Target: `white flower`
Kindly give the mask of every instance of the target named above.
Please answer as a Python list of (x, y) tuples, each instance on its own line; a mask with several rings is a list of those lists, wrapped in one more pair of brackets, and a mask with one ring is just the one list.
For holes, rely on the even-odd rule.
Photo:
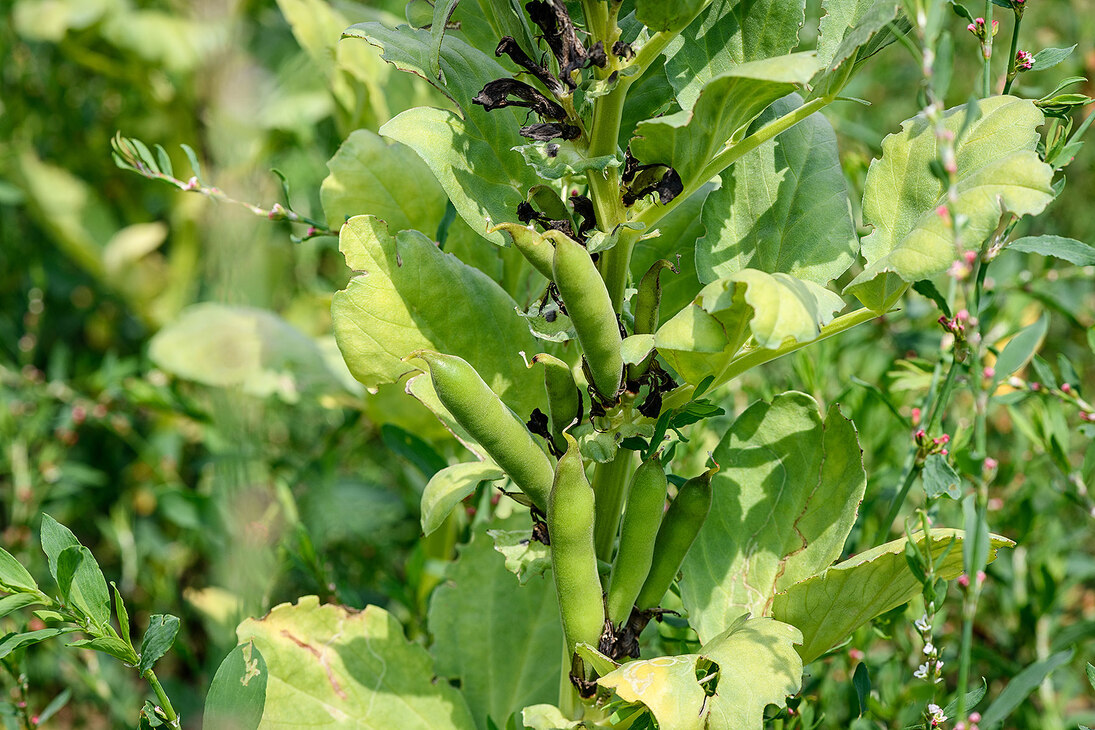
[(936, 649), (933, 644), (929, 640), (925, 645), (922, 652), (926, 655), (931, 655), (936, 653)]
[(914, 677), (921, 679), (926, 679), (928, 675), (929, 671), (929, 663), (924, 663), (919, 665), (919, 669), (914, 672)]
[(930, 720), (933, 727), (938, 726), (945, 722), (948, 718), (943, 712), (942, 708), (935, 704), (930, 704), (927, 706), (927, 710)]
[(931, 625), (926, 614), (921, 617), (914, 622), (915, 626), (919, 632), (924, 633), (931, 631)]

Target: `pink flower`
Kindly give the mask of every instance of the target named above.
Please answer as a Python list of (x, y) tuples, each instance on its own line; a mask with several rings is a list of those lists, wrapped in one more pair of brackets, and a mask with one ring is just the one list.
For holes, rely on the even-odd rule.
[(1016, 53), (1016, 69), (1021, 72), (1030, 70), (1033, 68), (1034, 58), (1032, 54), (1026, 51), (1020, 50)]

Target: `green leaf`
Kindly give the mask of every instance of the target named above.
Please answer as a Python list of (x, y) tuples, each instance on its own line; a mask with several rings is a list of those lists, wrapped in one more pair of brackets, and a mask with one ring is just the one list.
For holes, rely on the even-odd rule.
[(1054, 654), (1045, 660), (1030, 665), (1014, 676), (1004, 689), (983, 713), (979, 726), (989, 730), (1001, 724), (1055, 669), (1069, 661), (1073, 657), (1074, 649), (1070, 648)]
[(57, 567), (58, 556), (66, 548), (80, 545), (79, 541), (69, 529), (55, 520), (49, 514), (42, 514), (40, 533), (40, 540), (43, 552), (46, 554), (51, 575), (56, 579), (58, 574)]
[(756, 402), (740, 415), (714, 451), (713, 459), (724, 468), (712, 478), (713, 499), (712, 509), (683, 565), (682, 598), (694, 629), (703, 641), (724, 630), (731, 618), (746, 612), (756, 616), (771, 615), (775, 594), (826, 569), (839, 557), (865, 491), (866, 479), (855, 427), (832, 406), (824, 421), (815, 401), (805, 394), (792, 392), (777, 396), (771, 403)]
[[(929, 171), (929, 164), (938, 157), (936, 137), (929, 122), (920, 115), (903, 123), (901, 133), (889, 135), (883, 142), (883, 157), (872, 163), (865, 182), (863, 217), (875, 230), (861, 241), (867, 267), (845, 288), (873, 310), (883, 312), (895, 303), (903, 289), (891, 276), (906, 284), (939, 274), (949, 267), (956, 256), (952, 235), (937, 210), (945, 201), (945, 186)], [(1052, 168), (1041, 161), (1036, 150), (1039, 137), (1037, 129), (1045, 119), (1031, 101), (1008, 96), (996, 96), (978, 102), (979, 117), (967, 124), (967, 105), (953, 108), (944, 113), (944, 126), (955, 134), (965, 125), (967, 130), (956, 143), (956, 200), (953, 204), (954, 213), (968, 219), (962, 235), (970, 246), (983, 240), (996, 229), (1002, 214), (1026, 215), (1039, 213), (1052, 199)]]
[(1075, 239), (1052, 235), (1042, 235), (1040, 236), (1030, 236), (1017, 239), (1009, 243), (1005, 250), (1038, 254), (1044, 256), (1052, 256), (1080, 266), (1095, 265), (1095, 248)]
[[(749, 267), (770, 273), (783, 272), (804, 280), (823, 284), (845, 272), (854, 262), (858, 247), (845, 180), (840, 164), (835, 131), (822, 113), (815, 113), (794, 127), (745, 155), (722, 175), (722, 187), (709, 195), (702, 211), (706, 235), (697, 242), (696, 267), (700, 281), (707, 283)], [(774, 102), (751, 126), (752, 130), (801, 106), (801, 98), (794, 94)]]
[(944, 495), (956, 500), (961, 498), (961, 479), (942, 454), (932, 454), (926, 457), (921, 477), (927, 498), (931, 499)]
[(817, 337), (822, 327), (832, 321), (834, 312), (844, 308), (844, 302), (838, 295), (814, 283), (802, 281), (783, 273), (770, 274), (752, 269), (745, 269), (705, 286), (693, 303), (659, 328), (654, 337), (659, 352), (687, 382), (694, 384), (713, 374), (715, 386), (725, 381), (724, 374), (736, 355), (751, 336), (756, 348), (776, 348), (788, 339), (799, 342), (807, 342)]
[(665, 656), (629, 662), (597, 680), (599, 686), (613, 690), (625, 702), (643, 703), (656, 719), (660, 730), (702, 730), (707, 727), (706, 716), (710, 710), (704, 687), (697, 682), (697, 665), (705, 658), (698, 654), (686, 654), (677, 656)]
[(1048, 315), (1043, 315), (1037, 321), (1021, 330), (1009, 339), (994, 364), (993, 388), (1019, 370), (1027, 364), (1041, 345), (1048, 328)]
[(447, 466), (447, 461), (426, 441), (414, 433), (392, 423), (384, 423), (380, 428), (381, 439), (387, 448), (413, 465), (428, 479)]
[(602, 173), (608, 168), (621, 166), (622, 160), (615, 155), (607, 155), (595, 157), (587, 157), (583, 151), (571, 141), (554, 141), (518, 145), (513, 148), (535, 172), (538, 176), (547, 180), (557, 180), (572, 176), (584, 174), (588, 171)]
[(239, 387), (246, 393), (261, 397), (275, 395), (288, 404), (298, 402), (302, 393), (343, 392), (343, 383), (331, 369), (315, 341), (274, 313), (263, 309), (207, 302), (189, 306), (173, 321), (156, 333), (149, 346), (149, 358), (161, 369), (177, 377), (214, 387)]
[(459, 680), (462, 692), (479, 727), (485, 727), (489, 716), (499, 727), (516, 708), (557, 700), (561, 667), (560, 645), (563, 639), (552, 582), (542, 577), (533, 579), (523, 586), (505, 567), (503, 557), (496, 552), (488, 535), (479, 529), (469, 544), (460, 549), (459, 556), (446, 572), (445, 582), (435, 590), (430, 600), (428, 624), (433, 643), (430, 650), (435, 659), (437, 674), (452, 680)]
[(663, 31), (674, 33), (685, 27), (696, 13), (700, 11), (707, 0), (678, 0), (674, 2), (664, 2), (664, 0), (635, 0), (635, 11), (637, 19), (651, 30), (657, 32)]
[(483, 379), (514, 411), (525, 416), (546, 399), (541, 378), (524, 366), (519, 351), (534, 351), (534, 342), (512, 299), (483, 273), (440, 251), (432, 241), (418, 231), (403, 231), (392, 238), (383, 222), (370, 215), (352, 218), (341, 230), (340, 247), (350, 268), (358, 272), (345, 289), (335, 294), (331, 307), (335, 337), (353, 376), (369, 388), (395, 381), (415, 368), (401, 359), (419, 349), (430, 349), (460, 356), (472, 364)]
[[(784, 55), (798, 46), (798, 34), (805, 18), (805, 0), (755, 0), (751, 2), (740, 2), (736, 0), (714, 0), (666, 49), (665, 72), (682, 108), (689, 109), (693, 107), (703, 87), (714, 78), (745, 63)], [(658, 2), (667, 7), (676, 8), (683, 4)]]
[(0, 589), (11, 593), (38, 592), (38, 585), (28, 571), (8, 552), (0, 547)]
[(400, 143), (388, 143), (372, 131), (359, 129), (350, 134), (327, 164), (329, 174), (323, 181), (320, 193), (323, 208), (329, 228), (337, 230), (347, 218), (361, 214), (371, 214), (386, 221), (390, 231), (413, 229), (430, 232), (437, 230), (445, 211), (447, 197), (428, 167), (414, 151)]
[(571, 720), (565, 716), (559, 708), (553, 705), (545, 704), (539, 704), (523, 708), (522, 713), (522, 720), (524, 727), (530, 730), (568, 730), (585, 727), (581, 720)]
[[(488, 81), (510, 76), (509, 72), (494, 59), (450, 34), (445, 36), (441, 49), (440, 65), (447, 83), (444, 90), (462, 110), (462, 114), (446, 110), (422, 107), (407, 110), (385, 124), (379, 133), (413, 149), (428, 165), (460, 215), (473, 230), (498, 245), (506, 243), (501, 233), (485, 233), (491, 224), (511, 220), (525, 192), (538, 182), (534, 172), (510, 149), (528, 142), (518, 134), (522, 117), (508, 108), (488, 112), (470, 102)], [(347, 35), (362, 38), (383, 49), (385, 59), (397, 67), (429, 79), (430, 32), (403, 26), (393, 30), (378, 23), (363, 23), (346, 30)]]
[(820, 21), (817, 52), (821, 63), (830, 71), (835, 70), (860, 49), (866, 46), (897, 17), (901, 3), (891, 0), (823, 0), (822, 5), (825, 12)]
[(36, 593), (17, 593), (0, 598), (0, 619), (27, 606), (44, 604), (42, 597)]
[(129, 664), (135, 664), (139, 661), (137, 654), (124, 640), (111, 636), (103, 636), (75, 641), (66, 646), (89, 649), (105, 653)]
[(17, 650), (57, 636), (73, 632), (79, 630), (74, 627), (53, 627), (22, 633), (9, 634), (0, 639), (0, 660)]
[[(982, 684), (967, 692), (965, 696), (965, 707), (967, 711), (973, 710), (981, 701), (987, 692), (987, 682), (982, 678)], [(956, 697), (946, 705), (943, 710), (944, 715), (951, 717), (957, 712), (958, 702), (958, 697)]]
[(491, 529), (487, 533), (494, 542), (494, 549), (504, 556), (506, 569), (517, 576), (521, 585), (527, 584), (531, 579), (546, 575), (551, 566), (550, 550), (547, 545), (532, 539), (532, 529), (516, 530)]
[(90, 550), (80, 544), (66, 548), (59, 553), (57, 559), (57, 581), (62, 598), (87, 616), (99, 627), (109, 624), (111, 614), (109, 590), (102, 572)]
[[(853, 631), (875, 617), (907, 602), (921, 591), (921, 584), (908, 568), (905, 555), (908, 538), (904, 537), (867, 551), (834, 566), (818, 575), (796, 584), (776, 596), (772, 608), (773, 617), (798, 627), (804, 635), (804, 642), (799, 652), (805, 663), (809, 663), (849, 636)], [(963, 531), (951, 529), (936, 529), (931, 532), (930, 552), (935, 560), (951, 547), (952, 540), (963, 541)], [(963, 572), (962, 550), (957, 547), (948, 551), (946, 558), (937, 564), (937, 577), (946, 580), (955, 578)], [(999, 547), (1012, 547), (1014, 541), (992, 534), (989, 561), (994, 560)], [(922, 532), (915, 536), (923, 551), (925, 539)]]
[(473, 730), (476, 726), (461, 693), (444, 682), (435, 682), (433, 663), (424, 647), (408, 642), (398, 621), (383, 609), (370, 605), (360, 612), (333, 605), (320, 605), (317, 596), (304, 596), (295, 604), (282, 604), (273, 608), (264, 618), (244, 621), (236, 631), (239, 642), (253, 641), (265, 660), (269, 673), (261, 730), (308, 726), (320, 718), (330, 718), (331, 724), (370, 730)]
[(1085, 669), (1087, 678), (1090, 685), (1095, 689), (1095, 667), (1090, 663), (1086, 663)]
[(792, 91), (796, 84), (806, 84), (817, 67), (813, 53), (797, 53), (780, 57), (745, 63), (713, 78), (704, 86), (693, 108), (641, 122), (637, 125), (631, 147), (634, 156), (645, 164), (665, 164), (675, 169), (687, 189), (707, 181), (698, 178), (701, 171), (735, 133), (749, 123), (772, 102)]
[(1035, 71), (1047, 69), (1057, 65), (1065, 60), (1070, 56), (1077, 46), (1075, 44), (1067, 48), (1047, 48), (1043, 49), (1033, 56), (1033, 64), (1031, 70)]
[(253, 643), (249, 642), (234, 648), (221, 663), (213, 679), (206, 697), (202, 725), (209, 728), (222, 728), (226, 730), (258, 730), (263, 713), (269, 675), (263, 655)]
[(111, 581), (110, 585), (113, 590), (114, 596), (115, 614), (118, 620), (119, 626), (119, 636), (131, 650), (133, 649), (130, 631), (130, 619), (120, 591), (115, 583)]
[(796, 694), (800, 688), (803, 664), (793, 645), (802, 643), (802, 634), (794, 627), (769, 618), (755, 618), (744, 621), (738, 621), (703, 646), (700, 653), (720, 665), (717, 693), (708, 700), (711, 707), (706, 726), (707, 730), (752, 730), (763, 725), (764, 708), (770, 703), (782, 708), (788, 696)]
[(170, 614), (157, 614), (150, 617), (148, 628), (145, 633), (142, 642), (138, 672), (141, 675), (152, 668), (155, 663), (168, 651), (173, 644), (180, 628), (180, 619)]
[(425, 535), (429, 535), (441, 526), (450, 513), (464, 498), (473, 493), (480, 483), (500, 479), (504, 476), (502, 470), (492, 463), (480, 462), (472, 462), (453, 465), (440, 470), (431, 478), (424, 489), (421, 499), (421, 524)]
[(866, 664), (859, 662), (855, 668), (852, 679), (853, 686), (856, 692), (859, 708), (859, 718), (867, 711), (867, 699), (869, 698), (871, 690), (871, 681), (868, 668)]

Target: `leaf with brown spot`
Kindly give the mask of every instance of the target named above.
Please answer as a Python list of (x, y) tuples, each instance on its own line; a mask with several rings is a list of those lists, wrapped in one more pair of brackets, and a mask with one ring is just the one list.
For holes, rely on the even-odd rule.
[(353, 730), (472, 730), (476, 727), (463, 696), (447, 683), (435, 681), (433, 661), (422, 647), (408, 642), (398, 621), (380, 607), (370, 606), (360, 612), (334, 605), (320, 605), (316, 596), (305, 596), (295, 604), (279, 604), (265, 618), (245, 620), (236, 631), (240, 642), (253, 641), (265, 660), (268, 672), (265, 706), (259, 730), (276, 730), (305, 727), (347, 728)]

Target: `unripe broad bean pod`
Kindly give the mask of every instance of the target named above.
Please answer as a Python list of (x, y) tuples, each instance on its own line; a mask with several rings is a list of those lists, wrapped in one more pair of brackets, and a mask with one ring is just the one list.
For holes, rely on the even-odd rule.
[(605, 622), (604, 604), (594, 545), (595, 496), (584, 471), (584, 466), (577, 442), (566, 433), (567, 451), (558, 462), (548, 502), (547, 521), (552, 567), (569, 658), (573, 656), (577, 643), (583, 642), (598, 646)]
[(434, 388), (440, 401), (462, 427), (482, 446), (485, 451), (540, 510), (546, 510), (549, 494), (554, 476), (550, 459), (537, 444), (520, 418), (510, 410), (482, 379), (472, 366), (460, 357), (422, 349), (409, 356), (425, 361), (428, 365)]
[(623, 371), (621, 348), (622, 339), (610, 295), (600, 274), (586, 249), (568, 237), (560, 236), (556, 240), (553, 264), (553, 277), (585, 355), (595, 388), (605, 398), (614, 399), (620, 387)]
[(617, 628), (629, 618), (631, 610), (651, 568), (655, 547), (655, 538), (662, 523), (667, 493), (667, 479), (659, 458), (657, 454), (640, 465), (632, 477), (621, 529), (619, 545), (612, 568), (607, 601), (608, 617)]
[(713, 468), (687, 481), (680, 489), (666, 512), (656, 538), (653, 561), (650, 570), (635, 602), (635, 606), (642, 611), (657, 607), (675, 578), (686, 555), (708, 515), (712, 501), (711, 479), (718, 468)]

